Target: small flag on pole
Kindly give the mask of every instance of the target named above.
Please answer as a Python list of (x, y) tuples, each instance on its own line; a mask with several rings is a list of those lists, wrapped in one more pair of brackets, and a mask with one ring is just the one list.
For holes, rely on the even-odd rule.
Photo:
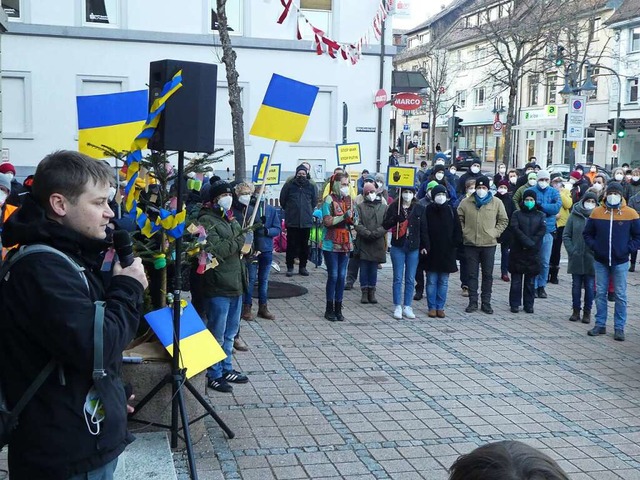
[(104, 145), (112, 148), (117, 151), (129, 151), (132, 142), (139, 133), (147, 117), (148, 111), (148, 90), (135, 91), (101, 95), (77, 96), (78, 130), (78, 147), (79, 151), (93, 157), (103, 157), (108, 156), (99, 150), (88, 145), (89, 143), (99, 146)]
[(319, 88), (308, 84), (275, 74), (273, 74), (264, 98), (250, 132), (251, 135), (277, 140), (297, 143), (305, 131)]

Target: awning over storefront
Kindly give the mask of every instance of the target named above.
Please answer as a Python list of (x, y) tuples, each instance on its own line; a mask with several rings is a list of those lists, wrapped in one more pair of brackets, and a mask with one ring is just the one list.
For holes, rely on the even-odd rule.
[(392, 94), (403, 92), (414, 93), (420, 93), (421, 89), (429, 88), (429, 84), (421, 72), (415, 71), (392, 71)]

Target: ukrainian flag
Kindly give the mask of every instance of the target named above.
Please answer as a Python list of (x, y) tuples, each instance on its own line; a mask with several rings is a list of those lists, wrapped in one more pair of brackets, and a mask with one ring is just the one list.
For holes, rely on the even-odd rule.
[(148, 115), (148, 90), (135, 91), (101, 95), (77, 96), (78, 127), (79, 131), (78, 139), (79, 151), (94, 157), (103, 157), (108, 156), (87, 144), (91, 144), (99, 146), (104, 145), (112, 148), (117, 151), (129, 151), (133, 141), (140, 132)]
[(297, 143), (305, 131), (319, 88), (277, 74), (273, 74), (263, 101), (250, 132), (251, 135), (277, 140)]
[[(190, 378), (216, 363), (224, 359), (226, 355), (214, 337), (206, 327), (191, 303), (187, 303), (183, 309), (180, 322), (180, 367), (187, 369), (186, 376)], [(145, 318), (156, 335), (169, 354), (173, 356), (173, 310), (171, 306), (146, 314)]]

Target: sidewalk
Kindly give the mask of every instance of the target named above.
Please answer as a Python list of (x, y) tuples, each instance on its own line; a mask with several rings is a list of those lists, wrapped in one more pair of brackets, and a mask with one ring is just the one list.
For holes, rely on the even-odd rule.
[[(596, 338), (586, 336), (587, 326), (567, 321), (571, 312), (570, 277), (562, 273), (560, 285), (548, 285), (549, 299), (535, 301), (535, 314), (510, 314), (507, 302), (509, 285), (501, 281), (495, 271), (493, 315), (463, 313), (467, 299), (461, 296), (457, 274), (451, 277), (446, 319), (427, 319), (425, 299), (414, 306), (418, 319), (397, 321), (391, 318), (391, 264), (379, 272), (378, 305), (361, 305), (359, 288), (345, 293), (345, 323), (330, 323), (323, 319), (325, 270), (310, 268), (311, 276), (288, 278), (272, 271), (273, 279), (298, 283), (310, 289), (306, 296), (269, 302), (278, 321), (242, 322), (242, 334), (252, 350), (235, 355), (240, 369), (250, 375), (250, 384), (235, 386), (233, 395), (207, 391), (212, 404), (237, 435), (229, 441), (211, 419), (206, 419), (209, 438), (196, 446), (199, 479), (341, 478), (356, 479), (447, 479), (447, 469), (461, 453), (466, 453), (482, 443), (504, 439), (521, 439), (557, 459), (573, 480), (640, 479), (640, 331), (637, 327), (639, 273), (629, 274), (629, 320), (626, 343), (614, 342), (611, 317), (609, 335)], [(174, 454), (179, 480), (189, 478), (185, 455)]]

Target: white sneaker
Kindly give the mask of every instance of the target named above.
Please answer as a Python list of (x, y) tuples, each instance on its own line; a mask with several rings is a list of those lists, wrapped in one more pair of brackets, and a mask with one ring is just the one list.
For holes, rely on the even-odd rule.
[(403, 315), (402, 306), (396, 304), (393, 316), (394, 318), (399, 320), (402, 319)]
[(403, 316), (408, 319), (415, 319), (416, 317), (412, 309), (412, 307), (408, 306), (404, 306), (403, 309)]

